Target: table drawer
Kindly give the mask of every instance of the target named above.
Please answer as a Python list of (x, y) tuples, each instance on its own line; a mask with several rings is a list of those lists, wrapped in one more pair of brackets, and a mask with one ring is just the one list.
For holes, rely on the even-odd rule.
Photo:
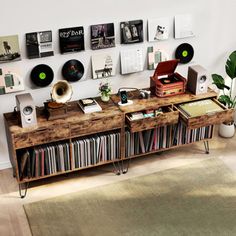
[(229, 122), (233, 121), (233, 116), (234, 110), (232, 109), (228, 109), (216, 99), (212, 98), (213, 101), (222, 108), (224, 109), (221, 111), (216, 112), (194, 117), (188, 117), (185, 113), (180, 110), (179, 109), (181, 119), (185, 122), (186, 126), (191, 129), (207, 126), (211, 125), (218, 124), (225, 122)]
[(178, 123), (179, 115), (179, 111), (175, 108), (170, 107), (166, 107), (166, 111), (159, 115), (155, 117), (149, 117), (136, 120), (132, 120), (129, 115), (126, 115), (126, 122), (131, 132), (137, 132), (154, 128), (158, 126), (163, 126), (167, 125), (174, 124)]
[(22, 134), (17, 134), (13, 136), (14, 144), (14, 145), (16, 149), (23, 148), (27, 147), (32, 145), (32, 142), (31, 144), (28, 137), (28, 133), (24, 133)]
[(37, 145), (45, 143), (52, 142), (65, 139), (70, 138), (70, 132), (69, 125), (65, 124), (67, 125), (60, 125), (42, 128), (41, 128), (29, 133), (29, 142), (33, 144), (33, 145)]
[(90, 134), (102, 132), (107, 131), (114, 129), (117, 129), (122, 127), (122, 115), (115, 115), (117, 116), (105, 117), (107, 118), (102, 118), (75, 123), (70, 125), (71, 135), (71, 137), (73, 137)]

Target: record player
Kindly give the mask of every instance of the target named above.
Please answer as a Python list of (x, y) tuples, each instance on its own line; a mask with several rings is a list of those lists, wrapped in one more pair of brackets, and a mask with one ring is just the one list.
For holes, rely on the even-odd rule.
[(61, 80), (59, 81), (53, 85), (51, 92), (51, 100), (44, 102), (44, 108), (45, 114), (48, 120), (51, 120), (64, 118), (68, 116), (68, 112), (67, 111), (68, 106), (67, 102), (71, 99), (73, 93), (72, 86), (65, 80)]
[(150, 89), (152, 94), (157, 96), (160, 97), (166, 97), (175, 95), (182, 94), (185, 92), (186, 84), (186, 78), (185, 78), (175, 71), (176, 68), (178, 64), (179, 60), (168, 60), (170, 61), (165, 61), (158, 63), (153, 76), (150, 77)]

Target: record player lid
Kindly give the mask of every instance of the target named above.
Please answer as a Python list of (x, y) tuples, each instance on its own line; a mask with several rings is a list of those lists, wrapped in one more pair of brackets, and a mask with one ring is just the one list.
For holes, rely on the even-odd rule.
[(174, 73), (175, 70), (179, 62), (179, 60), (169, 60), (167, 61), (159, 62), (155, 70), (153, 78), (154, 77), (165, 75), (168, 75)]

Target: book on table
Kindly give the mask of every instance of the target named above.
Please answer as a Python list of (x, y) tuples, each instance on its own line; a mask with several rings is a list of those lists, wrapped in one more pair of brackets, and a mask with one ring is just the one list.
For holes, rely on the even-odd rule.
[(206, 99), (204, 100), (196, 101), (188, 103), (180, 104), (179, 107), (181, 111), (189, 117), (195, 117), (207, 114), (213, 114), (216, 112), (224, 111), (223, 110), (223, 108), (216, 103), (210, 99)]
[(80, 99), (78, 102), (79, 107), (81, 108), (84, 113), (90, 113), (100, 111), (102, 111), (102, 108), (101, 107), (94, 98), (88, 98), (84, 99)]

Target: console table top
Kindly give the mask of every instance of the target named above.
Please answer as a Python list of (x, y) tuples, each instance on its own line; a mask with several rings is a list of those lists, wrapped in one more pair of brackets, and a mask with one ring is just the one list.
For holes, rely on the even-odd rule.
[[(125, 113), (128, 113), (133, 112), (155, 108), (172, 105), (173, 104), (178, 104), (192, 101), (197, 100), (209, 98), (213, 98), (217, 97), (217, 93), (211, 89), (208, 89), (208, 92), (203, 94), (197, 95), (195, 95), (187, 91), (184, 94), (173, 96), (161, 98), (153, 95), (148, 99), (142, 99), (138, 98), (139, 92), (136, 91), (132, 92), (128, 92), (128, 99), (132, 100), (133, 104), (125, 106), (119, 106), (120, 110)], [(117, 106), (120, 99), (119, 95), (115, 94), (117, 95), (112, 95), (112, 99)]]

